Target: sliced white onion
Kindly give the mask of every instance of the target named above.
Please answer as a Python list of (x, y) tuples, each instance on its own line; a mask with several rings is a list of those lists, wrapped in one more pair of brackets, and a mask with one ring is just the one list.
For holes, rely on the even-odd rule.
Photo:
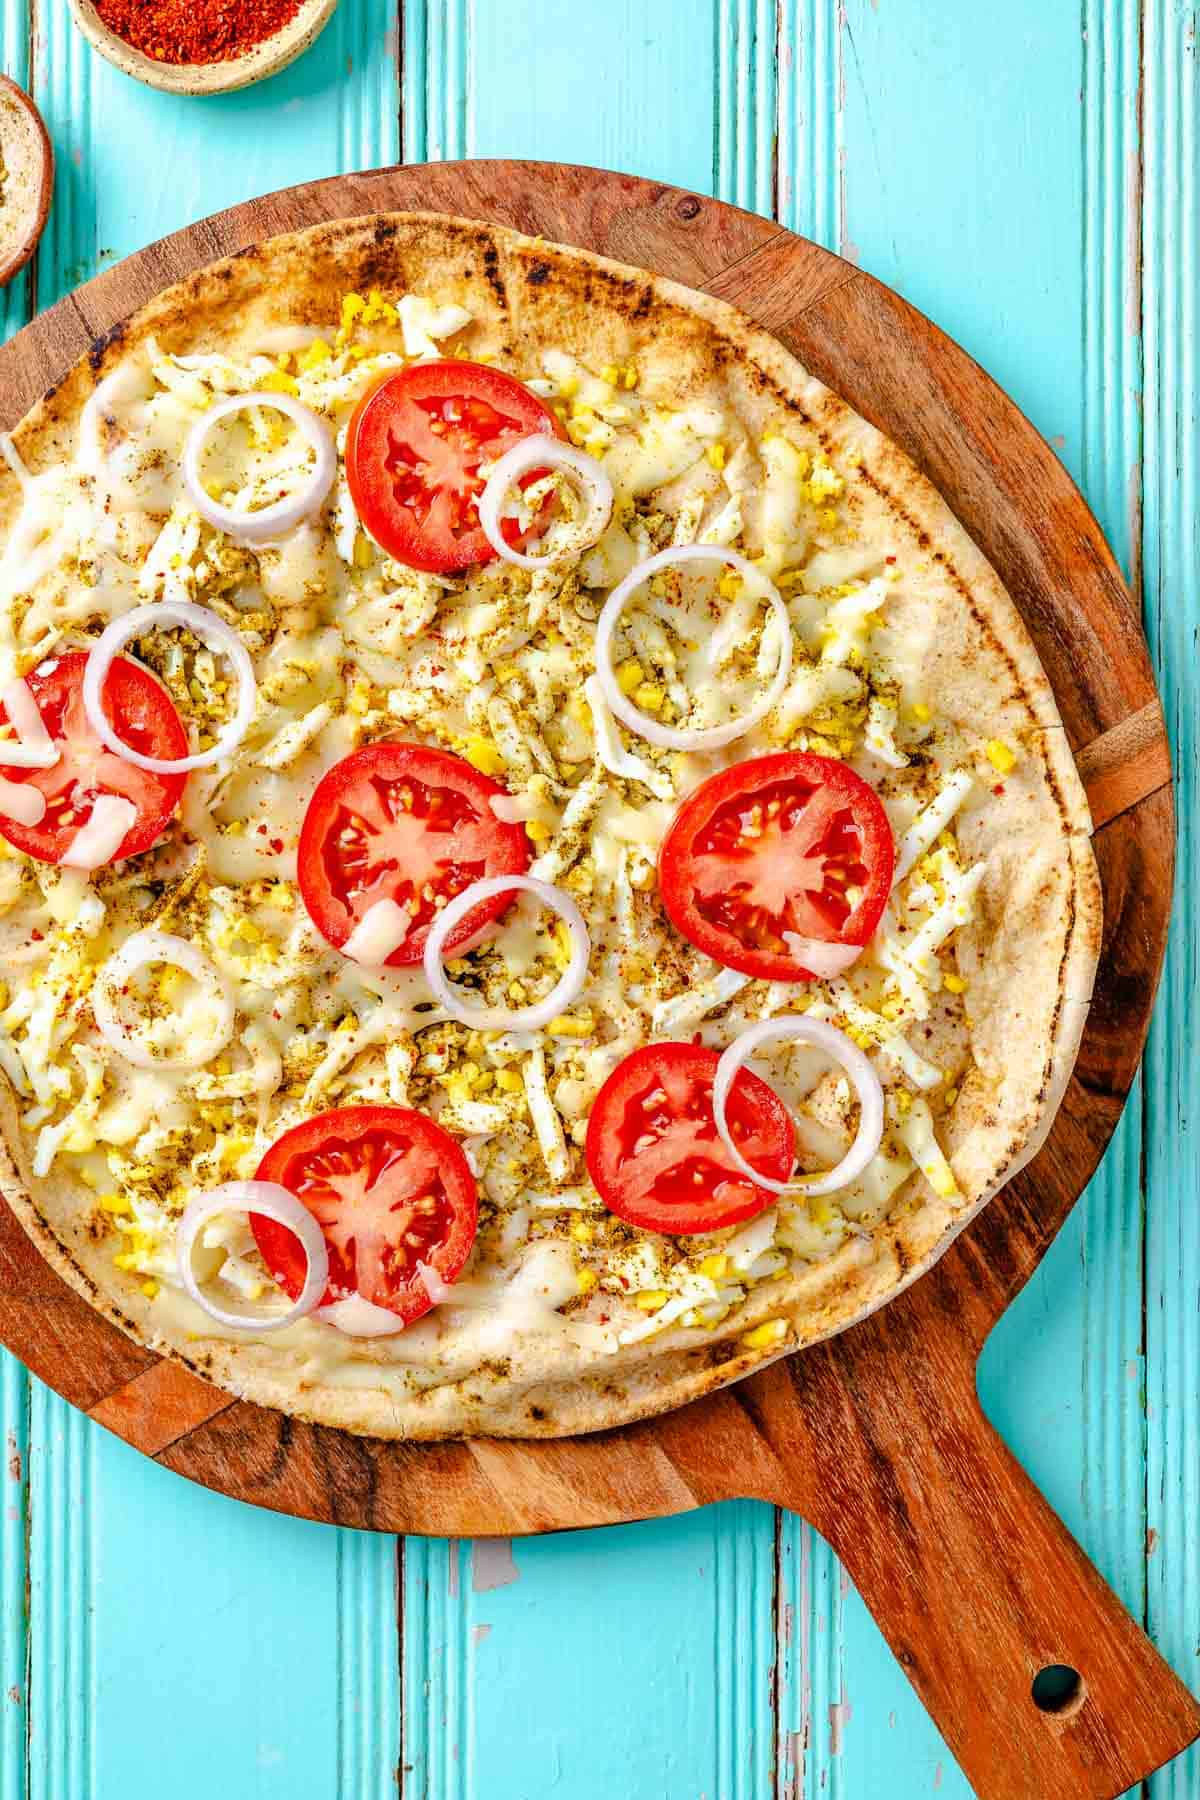
[[(688, 751), (715, 749), (731, 743), (749, 731), (771, 711), (781, 697), (790, 675), (792, 655), (790, 620), (781, 595), (763, 573), (739, 553), (719, 545), (695, 544), (670, 547), (640, 562), (610, 594), (597, 621), (595, 644), (597, 674), (611, 710), (628, 728), (660, 748)], [(719, 726), (691, 730), (664, 726), (639, 709), (620, 688), (612, 664), (612, 647), (618, 621), (629, 599), (653, 574), (681, 564), (713, 560), (733, 568), (743, 579), (760, 585), (780, 632), (779, 662), (769, 685), (747, 714)]]
[(782, 934), (783, 940), (799, 964), (818, 978), (832, 977), (841, 974), (858, 960), (866, 946), (849, 945), (813, 939), (785, 930)]
[[(190, 1297), (206, 1312), (224, 1326), (261, 1333), (280, 1330), (315, 1311), (328, 1282), (328, 1251), (322, 1231), (314, 1216), (295, 1195), (277, 1183), (252, 1180), (234, 1180), (198, 1196), (185, 1210), (178, 1228), (176, 1244), (179, 1275)], [(231, 1212), (257, 1213), (291, 1230), (299, 1240), (307, 1256), (307, 1274), (299, 1299), (283, 1314), (231, 1312), (217, 1306), (204, 1295), (194, 1273), (193, 1255), (196, 1238), (201, 1228), (213, 1218)]]
[(26, 827), (34, 827), (41, 823), (46, 811), (46, 800), (41, 790), (31, 783), (13, 783), (0, 776), (0, 816), (10, 819)]
[(18, 451), (9, 433), (0, 433), (0, 457), (8, 466), (24, 489), (33, 482), (34, 477)]
[(479, 520), (490, 545), (502, 559), (532, 571), (552, 566), (559, 558), (553, 555), (532, 556), (514, 549), (506, 540), (501, 529), (501, 515), (504, 502), (521, 477), (536, 470), (560, 470), (574, 477), (587, 502), (587, 512), (578, 532), (583, 548), (592, 545), (603, 535), (611, 517), (614, 500), (612, 482), (596, 459), (548, 434), (536, 434), (517, 443), (497, 460), (489, 475), (479, 501)]
[[(433, 992), (453, 1018), (476, 1029), (538, 1031), (573, 1004), (585, 984), (590, 954), (590, 940), (585, 922), (575, 902), (560, 889), (536, 877), (512, 874), (478, 880), (453, 899), (435, 918), (426, 941), (423, 960), (426, 978)], [(563, 974), (549, 994), (536, 1005), (514, 1010), (466, 1004), (446, 975), (443, 965), (444, 947), (449, 936), (482, 901), (520, 891), (532, 893), (565, 922), (572, 941), (571, 957)]]
[[(193, 945), (178, 936), (154, 930), (145, 930), (130, 937), (106, 962), (97, 975), (91, 998), (96, 1025), (104, 1039), (136, 1068), (200, 1068), (226, 1047), (234, 1033), (235, 1005), (216, 967)], [(151, 963), (162, 963), (181, 969), (210, 993), (215, 1004), (213, 1026), (207, 1037), (198, 1036), (189, 1019), (185, 1047), (174, 1055), (158, 1055), (120, 1020), (115, 999), (137, 971)]]
[(538, 802), (528, 796), (515, 796), (506, 793), (492, 796), (489, 801), (489, 805), (495, 817), (506, 823), (513, 824), (525, 822), (534, 817), (538, 809)]
[(374, 902), (340, 948), (344, 956), (366, 967), (380, 968), (386, 965), (389, 957), (403, 944), (412, 926), (412, 915), (390, 898)]
[[(762, 1021), (742, 1032), (721, 1056), (714, 1076), (713, 1111), (718, 1133), (739, 1168), (759, 1186), (780, 1194), (823, 1195), (850, 1184), (865, 1171), (881, 1146), (884, 1117), (883, 1090), (869, 1058), (842, 1032), (826, 1022), (802, 1016)], [(824, 1174), (781, 1181), (761, 1174), (743, 1157), (730, 1132), (725, 1109), (736, 1074), (765, 1044), (785, 1041), (805, 1043), (824, 1051), (844, 1069), (856, 1089), (860, 1103), (860, 1121), (855, 1140), (840, 1163)]]
[(61, 748), (52, 739), (26, 680), (17, 678), (0, 690), (0, 703), (16, 735), (16, 739), (0, 739), (0, 766), (46, 769), (55, 766), (61, 757)]
[(378, 1306), (358, 1294), (354, 1294), (318, 1308), (314, 1316), (319, 1321), (351, 1337), (374, 1338), (395, 1335), (405, 1329), (405, 1321), (392, 1311)]
[[(242, 542), (257, 545), (267, 543), (290, 531), (323, 504), (336, 475), (336, 453), (332, 435), (325, 424), (313, 411), (288, 394), (257, 391), (248, 394), (232, 395), (215, 404), (193, 427), (184, 450), (183, 475), (195, 508), (210, 524)], [(210, 497), (199, 470), (203, 451), (215, 426), (234, 413), (265, 406), (282, 413), (294, 422), (315, 452), (315, 465), (299, 492), (259, 511), (247, 514), (234, 511)]]
[(127, 798), (110, 794), (101, 794), (95, 799), (89, 819), (73, 836), (59, 859), (60, 866), (92, 871), (111, 862), (138, 817), (137, 807)]
[[(88, 719), (99, 738), (113, 753), (136, 766), (155, 773), (172, 774), (210, 766), (231, 755), (252, 722), (258, 689), (250, 656), (233, 628), (208, 607), (188, 602), (164, 602), (138, 607), (110, 622), (92, 649), (84, 671), (83, 700)], [(131, 639), (170, 624), (189, 630), (212, 651), (228, 656), (239, 688), (236, 712), (210, 749), (174, 760), (146, 756), (123, 743), (108, 721), (100, 699), (112, 661)]]
[[(392, 1311), (374, 1304), (357, 1293), (317, 1309), (316, 1318), (349, 1336), (371, 1338), (395, 1335), (406, 1328), (405, 1322)], [(416, 1268), (418, 1279), (434, 1307), (452, 1298), (455, 1290), (443, 1281), (431, 1265), (418, 1261)]]
[(446, 1283), (432, 1266), (419, 1260), (415, 1269), (419, 1280), (430, 1300), (432, 1305), (437, 1306), (453, 1298), (454, 1292), (452, 1285)]

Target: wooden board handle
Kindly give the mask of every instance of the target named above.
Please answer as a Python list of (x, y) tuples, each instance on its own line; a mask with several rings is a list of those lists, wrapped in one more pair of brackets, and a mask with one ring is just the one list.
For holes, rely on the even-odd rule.
[[(985, 1800), (1107, 1800), (1121, 1794), (1200, 1736), (1200, 1709), (1104, 1582), (984, 1417), (975, 1390), (973, 1362), (936, 1329), (927, 1340), (891, 1344), (891, 1355), (912, 1353), (906, 1364), (862, 1353), (833, 1361), (827, 1345), (778, 1366), (750, 1384), (750, 1409), (775, 1455), (777, 1476), (799, 1472), (793, 1489), (774, 1496), (806, 1516), (834, 1547), (975, 1790)], [(1078, 1684), (1049, 1682), (1042, 1670), (1075, 1670)]]
[(869, 1566), (870, 1551), (849, 1532), (834, 1544), (973, 1786), (986, 1800), (1111, 1800), (1177, 1754), (1200, 1734), (1200, 1713), (1195, 1702), (1136, 1625), (973, 1403), (941, 1433), (936, 1455), (910, 1460), (908, 1474), (920, 1473), (924, 1502), (897, 1517), (891, 1566)]

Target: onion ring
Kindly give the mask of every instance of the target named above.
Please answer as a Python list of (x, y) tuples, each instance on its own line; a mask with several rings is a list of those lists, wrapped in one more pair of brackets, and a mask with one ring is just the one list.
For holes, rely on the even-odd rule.
[[(99, 970), (92, 993), (93, 1011), (98, 1032), (128, 1062), (137, 1067), (150, 1069), (199, 1068), (225, 1048), (233, 1034), (236, 1008), (216, 968), (192, 943), (171, 934), (150, 929), (133, 934)], [(174, 1055), (157, 1055), (124, 1026), (118, 1016), (111, 990), (123, 988), (134, 973), (151, 962), (162, 962), (181, 969), (212, 994), (217, 1002), (217, 1021), (207, 1040), (188, 1036), (187, 1048)]]
[[(739, 1168), (759, 1186), (778, 1194), (823, 1195), (848, 1185), (866, 1170), (882, 1142), (884, 1110), (883, 1091), (876, 1072), (866, 1055), (842, 1032), (826, 1022), (801, 1016), (763, 1021), (743, 1031), (722, 1054), (714, 1076), (713, 1111), (718, 1133)], [(730, 1133), (725, 1110), (732, 1085), (740, 1069), (764, 1044), (774, 1041), (798, 1041), (823, 1050), (842, 1067), (859, 1093), (861, 1111), (859, 1127), (854, 1142), (841, 1162), (823, 1175), (780, 1181), (761, 1174), (743, 1157)]]
[[(721, 748), (742, 736), (768, 715), (781, 697), (791, 672), (792, 646), (790, 620), (785, 605), (776, 587), (747, 558), (720, 545), (692, 544), (665, 549), (639, 563), (609, 595), (596, 625), (595, 648), (597, 674), (611, 711), (631, 730), (659, 748), (687, 751)], [(632, 594), (657, 572), (679, 564), (699, 561), (716, 561), (732, 567), (743, 579), (759, 582), (782, 634), (778, 667), (768, 687), (748, 713), (723, 725), (692, 730), (663, 726), (640, 710), (619, 686), (612, 665), (612, 642), (620, 615)]]
[(505, 539), (500, 528), (501, 507), (507, 495), (522, 475), (541, 469), (562, 470), (574, 476), (589, 506), (581, 531), (584, 548), (596, 542), (608, 525), (615, 499), (611, 481), (596, 459), (548, 434), (536, 434), (518, 442), (496, 460), (478, 502), (479, 521), (490, 545), (503, 560), (533, 571), (554, 566), (562, 558), (550, 555), (532, 556), (514, 549)]
[[(336, 451), (328, 427), (312, 410), (285, 393), (257, 391), (247, 394), (231, 395), (216, 403), (193, 427), (183, 453), (183, 476), (194, 506), (208, 523), (249, 545), (266, 544), (291, 530), (322, 504), (336, 478)], [(270, 407), (293, 420), (316, 454), (315, 466), (304, 487), (297, 494), (251, 514), (238, 513), (211, 498), (199, 473), (201, 456), (214, 426), (236, 412), (262, 406)]]
[[(433, 992), (453, 1018), (478, 1030), (540, 1030), (572, 1004), (586, 981), (591, 945), (585, 921), (574, 901), (560, 889), (533, 876), (509, 874), (479, 880), (462, 891), (435, 917), (425, 944), (423, 960), (425, 976)], [(515, 1010), (465, 1005), (444, 972), (443, 949), (448, 937), (481, 901), (516, 891), (531, 892), (564, 921), (572, 940), (572, 953), (566, 969), (548, 996), (535, 1005)]]
[[(223, 1326), (260, 1332), (278, 1331), (315, 1311), (328, 1282), (328, 1251), (321, 1229), (315, 1218), (295, 1195), (277, 1183), (252, 1180), (233, 1180), (207, 1192), (189, 1204), (179, 1224), (176, 1243), (178, 1269), (184, 1287), (194, 1302)], [(196, 1278), (193, 1265), (194, 1244), (200, 1228), (212, 1218), (228, 1211), (255, 1212), (284, 1226), (298, 1238), (307, 1256), (307, 1272), (299, 1299), (283, 1314), (241, 1314), (221, 1309), (205, 1297)]]
[[(89, 722), (107, 748), (124, 760), (150, 772), (172, 774), (210, 766), (233, 753), (253, 719), (258, 691), (250, 655), (233, 629), (211, 609), (191, 602), (159, 602), (133, 609), (110, 622), (90, 652), (84, 673), (83, 700)], [(133, 637), (164, 624), (173, 624), (191, 631), (211, 650), (227, 654), (238, 682), (238, 701), (235, 714), (209, 749), (176, 760), (145, 756), (120, 740), (104, 713), (101, 697), (107, 674), (115, 657)]]

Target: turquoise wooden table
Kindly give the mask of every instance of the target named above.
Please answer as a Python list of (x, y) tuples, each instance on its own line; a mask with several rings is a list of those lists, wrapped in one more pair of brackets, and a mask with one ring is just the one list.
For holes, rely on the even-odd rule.
[[(986, 1352), (981, 1378), (988, 1411), (1100, 1569), (1193, 1689), (1200, 1685), (1200, 1065), (1197, 1049), (1199, 495), (1197, 489), (1198, 50), (1196, 9), (1173, 0), (934, 0), (404, 0), (344, 0), (318, 47), (280, 78), (243, 94), (201, 103), (149, 93), (95, 59), (71, 26), (64, 0), (0, 0), (1, 66), (38, 97), (60, 164), (51, 222), (35, 264), (0, 300), (5, 333), (110, 261), (203, 214), (283, 184), (395, 160), (518, 154), (620, 167), (708, 191), (776, 218), (868, 267), (943, 325), (1009, 389), (1078, 479), (1143, 601), (1176, 760), (1180, 821), (1178, 918), (1145, 1069), (1102, 1170)], [(396, 1793), (431, 1800), (896, 1800), (969, 1791), (825, 1545), (797, 1520), (745, 1502), (662, 1523), (520, 1543), (392, 1542), (262, 1514), (183, 1483), (88, 1423), (5, 1357), (0, 1382), (8, 1474), (0, 1523), (0, 1799), (381, 1800)], [(1200, 1797), (1200, 1749), (1148, 1783), (1153, 1800)]]

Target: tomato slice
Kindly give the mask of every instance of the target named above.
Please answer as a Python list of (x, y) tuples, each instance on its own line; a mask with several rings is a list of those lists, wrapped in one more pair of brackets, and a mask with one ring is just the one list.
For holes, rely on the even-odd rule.
[[(479, 524), (478, 502), (487, 478), (480, 466), (493, 464), (510, 447), (532, 434), (563, 435), (558, 420), (538, 396), (513, 377), (488, 365), (448, 360), (414, 364), (382, 379), (361, 401), (350, 422), (345, 453), (348, 488), (363, 526), (384, 551), (406, 565), (428, 572), (448, 573), (493, 560), (496, 554)], [(504, 532), (518, 546), (523, 540), (515, 521)], [(539, 478), (535, 470), (520, 482), (523, 488)]]
[(866, 944), (878, 923), (890, 893), (895, 857), (894, 841), (887, 815), (872, 788), (841, 761), (814, 754), (785, 752), (741, 762), (709, 778), (682, 803), (659, 850), (659, 880), (662, 902), (676, 930), (723, 965), (758, 978), (783, 981), (815, 979), (790, 950), (784, 933), (849, 946)]
[[(303, 900), (316, 927), (331, 945), (340, 949), (373, 904), (388, 899), (408, 909), (414, 921), (403, 943), (388, 959), (389, 966), (419, 964), (431, 922), (439, 908), (478, 879), (527, 870), (531, 848), (523, 826), (498, 819), (490, 802), (507, 791), (457, 755), (422, 745), (389, 741), (362, 747), (335, 765), (321, 780), (307, 809), (298, 846), (298, 879)], [(447, 957), (463, 949), (511, 904), (512, 896), (501, 895), (475, 907), (447, 942)]]
[[(590, 1116), (586, 1141), (587, 1166), (597, 1191), (611, 1211), (634, 1226), (669, 1234), (707, 1233), (748, 1220), (776, 1202), (777, 1195), (754, 1184), (733, 1161), (716, 1128), (712, 1108), (713, 1082), (720, 1055), (714, 1050), (686, 1043), (655, 1043), (635, 1051), (621, 1063), (599, 1091)], [(785, 1106), (767, 1084), (745, 1068), (736, 1076), (725, 1111), (735, 1141), (750, 1164), (770, 1178), (786, 1180), (794, 1163), (794, 1131)]]
[[(118, 861), (149, 849), (161, 835), (179, 802), (187, 775), (147, 772), (111, 752), (94, 733), (83, 706), (82, 685), (88, 653), (76, 652), (48, 659), (26, 679), (50, 735), (61, 747), (60, 759), (51, 769), (20, 769), (0, 764), (5, 780), (35, 785), (46, 797), (46, 812), (38, 826), (26, 826), (0, 815), (0, 834), (21, 851), (40, 861), (57, 864), (90, 816), (97, 798), (105, 794), (126, 798), (135, 805), (138, 815), (111, 861)], [(186, 731), (170, 696), (153, 675), (129, 657), (114, 658), (102, 690), (105, 713), (120, 739), (143, 754), (169, 760), (185, 757), (190, 752)], [(8, 716), (0, 706), (0, 722)]]
[[(454, 1282), (469, 1255), (477, 1230), (477, 1190), (466, 1156), (456, 1141), (428, 1117), (407, 1108), (365, 1105), (323, 1112), (288, 1131), (265, 1153), (256, 1178), (281, 1184), (301, 1200), (321, 1226), (329, 1251), (330, 1280), (322, 1305), (356, 1294), (410, 1323), (430, 1310), (432, 1302), (416, 1268), (425, 1263), (446, 1283)], [(305, 1254), (296, 1236), (272, 1219), (251, 1213), (251, 1227), (264, 1262), (292, 1300), (299, 1298), (306, 1272)]]

